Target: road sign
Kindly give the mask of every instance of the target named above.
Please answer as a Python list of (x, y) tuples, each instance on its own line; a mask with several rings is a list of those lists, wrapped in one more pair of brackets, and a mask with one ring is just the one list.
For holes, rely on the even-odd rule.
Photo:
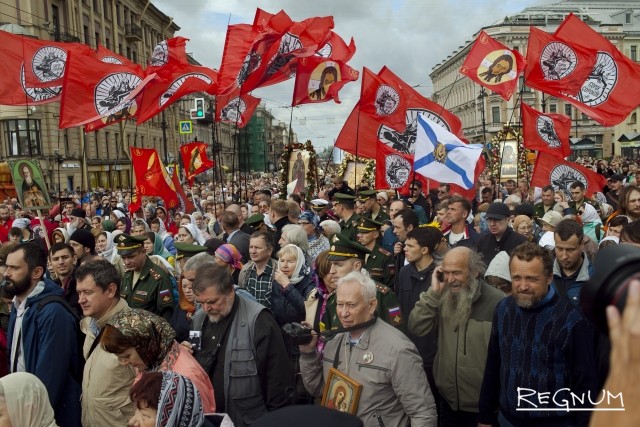
[(188, 121), (180, 121), (179, 124), (179, 133), (182, 134), (190, 134), (193, 132), (192, 123), (190, 120)]

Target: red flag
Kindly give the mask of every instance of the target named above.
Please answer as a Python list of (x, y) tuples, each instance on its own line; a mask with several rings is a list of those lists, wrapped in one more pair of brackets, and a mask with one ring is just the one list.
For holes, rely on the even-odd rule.
[(221, 94), (228, 94), (244, 84), (247, 80), (261, 65), (263, 61), (267, 61), (267, 54), (272, 45), (280, 43), (282, 36), (294, 23), (283, 10), (274, 15), (257, 8), (253, 25), (242, 24), (229, 26), (227, 32), (220, 71), (219, 90)]
[(404, 83), (398, 84), (397, 80), (387, 80), (374, 74), (374, 73), (364, 66), (360, 102), (359, 100), (361, 114), (367, 114), (378, 122), (399, 131), (405, 130), (406, 126), (405, 120), (406, 104), (406, 98), (404, 94)]
[(569, 43), (591, 48), (598, 51), (595, 66), (576, 97), (566, 95), (562, 97), (574, 105), (581, 111), (605, 126), (611, 126), (621, 123), (640, 102), (640, 66), (624, 55), (610, 42), (574, 15), (570, 14), (555, 32), (555, 36)]
[(531, 26), (529, 35), (527, 53), (527, 62), (525, 70), (525, 79), (528, 86), (549, 93), (556, 93), (560, 91), (574, 95), (578, 93), (582, 85), (590, 74), (595, 63), (596, 51), (573, 43), (569, 44), (555, 36)]
[(497, 93), (506, 100), (509, 100), (513, 94), (517, 83), (517, 77), (524, 68), (525, 62), (518, 50), (510, 49), (501, 43), (491, 37), (483, 31), (481, 31), (468, 54), (460, 70), (460, 72), (479, 84)]
[(189, 40), (180, 36), (161, 41), (155, 46), (146, 69), (145, 72), (148, 75), (155, 72), (157, 72), (168, 67), (170, 72), (174, 72), (173, 67), (180, 65), (184, 66), (189, 64), (188, 57), (186, 53), (186, 42)]
[(157, 149), (149, 149), (130, 147), (132, 163), (135, 176), (137, 193), (138, 197), (149, 196), (157, 196), (162, 198), (165, 202), (165, 206), (169, 209), (175, 208), (179, 203), (175, 186), (168, 174), (156, 150)]
[(131, 215), (135, 214), (141, 207), (142, 205), (142, 198), (138, 196), (138, 186), (136, 185), (133, 190), (132, 193), (131, 198), (131, 202), (128, 206), (128, 210)]
[(248, 94), (240, 94), (239, 88), (228, 95), (219, 95), (216, 99), (216, 116), (215, 120), (224, 122), (237, 124), (238, 129), (246, 126), (251, 118), (254, 112), (262, 99), (256, 98)]
[(159, 70), (156, 78), (148, 85), (144, 89), (140, 97), (140, 103), (137, 123), (140, 124), (150, 119), (184, 96), (198, 92), (214, 92), (217, 79), (217, 73), (210, 68), (199, 66), (177, 64), (171, 67), (174, 71), (163, 70)]
[(90, 56), (78, 56), (71, 54), (67, 60), (67, 70), (65, 74), (64, 87), (61, 103), (59, 125), (61, 129), (87, 124), (86, 131), (92, 131), (136, 115), (138, 108), (138, 101), (134, 98), (147, 82), (152, 79), (153, 75), (145, 77), (139, 66), (135, 66), (106, 63)]
[(426, 183), (426, 179), (422, 175), (413, 173), (413, 156), (409, 154), (401, 153), (382, 143), (377, 143), (376, 170), (375, 189), (386, 189), (390, 188), (396, 190), (401, 194), (410, 194), (409, 188), (414, 179), (421, 182), (425, 187)]
[(297, 68), (293, 97), (292, 106), (300, 104), (311, 103), (325, 102), (333, 99), (336, 103), (340, 103), (338, 95), (339, 90), (347, 83), (358, 79), (359, 72), (355, 70), (342, 61), (328, 59), (317, 56), (306, 58), (299, 58)]
[(570, 117), (562, 114), (550, 114), (540, 112), (534, 109), (523, 102), (521, 105), (522, 111), (524, 146), (529, 149), (547, 152), (561, 158), (567, 157), (571, 152), (570, 141), (571, 121)]
[(340, 60), (347, 62), (352, 58), (356, 51), (356, 47), (353, 38), (351, 38), (349, 45), (335, 32), (331, 31), (324, 43), (314, 55), (326, 58), (330, 58), (336, 60)]
[(453, 134), (460, 136), (461, 130), (461, 122), (455, 115), (436, 103), (425, 98), (385, 67), (377, 75), (387, 81), (392, 81), (395, 87), (402, 87), (406, 99), (405, 124), (405, 131), (399, 131), (383, 124), (366, 114), (360, 113), (360, 102), (356, 105), (347, 119), (336, 141), (336, 147), (358, 156), (372, 159), (376, 157), (376, 141), (379, 141), (402, 153), (413, 154), (417, 128), (417, 117), (419, 113), (423, 113)]
[(543, 187), (547, 185), (552, 185), (557, 190), (563, 190), (568, 192), (572, 183), (576, 181), (582, 182), (585, 186), (585, 193), (588, 197), (597, 192), (601, 192), (603, 188), (607, 183), (605, 177), (576, 163), (563, 160), (546, 152), (540, 152), (537, 157), (532, 179), (530, 185), (537, 187)]
[(190, 186), (192, 186), (194, 177), (198, 174), (206, 171), (214, 166), (214, 162), (207, 157), (206, 151), (207, 145), (202, 142), (193, 142), (181, 146), (180, 150), (184, 167), (186, 178)]
[(299, 58), (313, 56), (322, 45), (329, 35), (334, 25), (333, 16), (315, 17), (306, 19), (300, 22), (295, 22), (282, 37), (279, 45), (272, 45), (266, 58), (271, 58), (269, 62), (264, 64), (264, 74), (260, 78), (260, 71), (256, 70), (246, 81), (242, 91), (249, 92), (252, 85), (257, 81), (257, 87), (263, 87), (279, 83), (287, 80), (296, 74)]
[(173, 168), (173, 172), (171, 178), (173, 186), (176, 190), (176, 194), (178, 198), (180, 205), (180, 210), (183, 212), (187, 212), (191, 213), (197, 210), (196, 208), (189, 198), (187, 196), (184, 190), (179, 181), (177, 173), (177, 168)]

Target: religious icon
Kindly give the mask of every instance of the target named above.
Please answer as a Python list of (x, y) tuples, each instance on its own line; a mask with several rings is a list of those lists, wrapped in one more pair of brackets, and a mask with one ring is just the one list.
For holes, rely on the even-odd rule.
[(44, 182), (41, 168), (37, 160), (18, 160), (8, 162), (20, 204), (26, 209), (36, 210), (41, 209), (49, 209), (51, 205), (46, 186)]
[(501, 159), (500, 180), (503, 181), (509, 179), (517, 179), (518, 154), (518, 150), (517, 143), (515, 140), (508, 140), (501, 143), (501, 152), (502, 154)]
[[(318, 65), (314, 71), (312, 72), (309, 84), (309, 98), (312, 100), (321, 100), (325, 99), (327, 91), (330, 85), (340, 80), (340, 70), (336, 63), (332, 61), (325, 61)], [(318, 72), (321, 75), (318, 77)]]
[(328, 376), (325, 383), (321, 405), (336, 410), (354, 415), (356, 414), (362, 387), (361, 385), (335, 368), (330, 368)]
[(293, 150), (289, 162), (289, 182), (297, 181), (293, 190), (293, 193), (298, 194), (306, 189), (306, 177), (308, 168), (309, 156), (309, 152), (305, 150)]

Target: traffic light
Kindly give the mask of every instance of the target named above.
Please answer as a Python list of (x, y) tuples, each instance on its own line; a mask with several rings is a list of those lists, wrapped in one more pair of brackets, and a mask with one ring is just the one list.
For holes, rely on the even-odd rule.
[(205, 110), (205, 102), (204, 98), (196, 98), (195, 101), (195, 112), (196, 118), (204, 118)]

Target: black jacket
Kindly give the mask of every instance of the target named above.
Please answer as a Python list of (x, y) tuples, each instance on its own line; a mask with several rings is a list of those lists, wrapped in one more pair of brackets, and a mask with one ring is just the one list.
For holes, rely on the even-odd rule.
[[(476, 231), (474, 227), (470, 224), (466, 224), (466, 231), (465, 229), (466, 236), (460, 240), (454, 245), (451, 245), (451, 247), (466, 247), (471, 249), (476, 250), (479, 242), (480, 236)], [(449, 235), (451, 232), (451, 226), (443, 232), (443, 237), (449, 241)]]
[(499, 242), (497, 241), (493, 235), (489, 233), (481, 236), (478, 242), (478, 251), (482, 256), (484, 261), (488, 266), (497, 253), (501, 251), (505, 251), (510, 255), (517, 246), (527, 241), (526, 237), (515, 232), (511, 227), (507, 227), (507, 228)]
[[(417, 271), (414, 263), (403, 266), (398, 275), (399, 281), (397, 295), (400, 305), (401, 311), (407, 319), (423, 292), (427, 292), (431, 284), (432, 273), (436, 266), (436, 262), (432, 262), (427, 268), (421, 271)], [(432, 328), (431, 332), (423, 336), (419, 336), (407, 333), (408, 338), (415, 344), (422, 359), (425, 367), (432, 367), (437, 350), (438, 328)]]

